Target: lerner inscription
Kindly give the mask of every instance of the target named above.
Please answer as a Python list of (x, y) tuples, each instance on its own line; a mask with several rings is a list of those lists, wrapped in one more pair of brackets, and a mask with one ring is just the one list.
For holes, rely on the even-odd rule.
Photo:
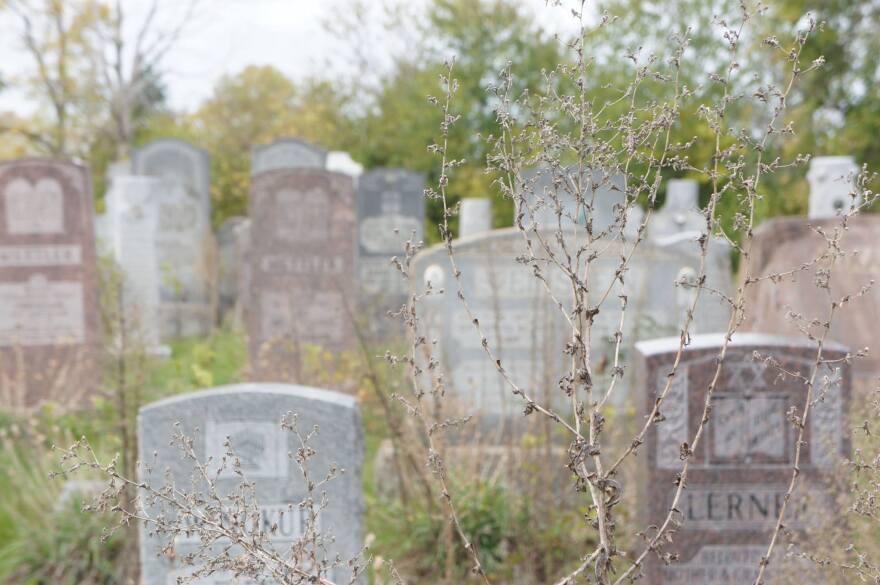
[[(664, 540), (657, 552), (675, 560), (667, 565), (654, 555), (650, 555), (646, 570), (646, 585), (732, 584), (753, 582), (786, 498), (795, 460), (797, 434), (790, 419), (790, 412), (803, 412), (806, 395), (805, 382), (816, 362), (816, 346), (797, 339), (751, 334), (737, 334), (730, 340), (712, 398), (711, 413), (702, 439), (692, 451), (687, 479), (673, 516), (679, 522), (669, 543)], [(692, 445), (703, 416), (707, 391), (714, 377), (723, 335), (695, 335), (683, 351), (673, 378), (669, 378), (679, 350), (680, 337), (638, 342), (637, 380), (644, 386), (638, 407), (642, 416), (649, 415), (667, 384), (672, 384), (659, 407), (660, 415), (646, 435), (647, 457), (638, 480), (640, 525), (660, 526), (672, 508), (683, 466), (682, 453), (685, 445)], [(828, 481), (849, 447), (844, 419), (849, 393), (849, 371), (842, 359), (847, 350), (831, 341), (823, 347), (823, 364), (815, 379), (830, 381), (815, 391), (801, 452), (799, 486), (786, 508), (785, 525), (795, 531), (821, 529), (822, 515), (809, 513), (813, 505), (823, 509), (833, 498)], [(774, 558), (767, 575), (768, 585), (780, 576), (780, 559)], [(755, 355), (772, 359), (790, 375), (785, 375)]]
[(77, 402), (97, 387), (98, 321), (96, 259), (90, 179), (86, 170), (74, 164), (49, 160), (29, 159), (0, 163), (0, 360), (4, 365), (0, 374), (0, 405), (12, 408), (26, 408), (45, 400), (67, 403)]

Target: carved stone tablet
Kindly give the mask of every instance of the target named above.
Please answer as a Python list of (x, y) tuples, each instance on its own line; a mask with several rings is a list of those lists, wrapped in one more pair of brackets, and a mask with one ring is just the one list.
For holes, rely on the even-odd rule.
[(66, 404), (79, 403), (98, 388), (99, 318), (96, 259), (91, 184), (87, 169), (73, 164), (39, 158), (0, 163), (0, 362), (0, 404), (8, 408), (27, 408), (47, 399)]
[[(713, 395), (710, 419), (692, 457), (686, 487), (675, 506), (681, 524), (669, 543), (662, 543), (660, 553), (677, 555), (675, 562), (665, 566), (651, 553), (646, 564), (646, 585), (677, 585), (753, 583), (787, 492), (795, 461), (797, 430), (788, 418), (791, 411), (802, 413), (807, 398), (803, 376), (808, 378), (816, 361), (816, 347), (792, 338), (739, 333), (730, 342)], [(638, 342), (639, 422), (645, 419), (668, 384), (669, 389), (659, 409), (663, 419), (650, 427), (639, 457), (643, 465), (637, 483), (639, 499), (638, 526), (661, 525), (673, 505), (677, 477), (683, 466), (682, 453), (685, 443), (693, 447), (723, 340), (721, 335), (695, 336), (683, 353), (673, 379), (669, 377), (679, 346), (679, 337)], [(794, 530), (815, 529), (823, 516), (810, 510), (825, 508), (833, 495), (825, 487), (848, 449), (847, 413), (849, 398), (850, 376), (848, 367), (841, 362), (819, 366), (800, 464), (800, 483), (786, 512), (785, 525)], [(829, 342), (823, 350), (823, 359), (836, 360), (846, 355), (844, 347)], [(792, 375), (783, 376), (761, 358), (771, 358)], [(775, 555), (766, 583), (778, 583), (772, 578), (781, 562)]]
[(352, 181), (348, 176), (319, 169), (302, 168), (266, 172), (253, 177), (250, 216), (252, 221), (247, 255), (250, 268), (250, 288), (245, 315), (250, 344), (251, 364), (256, 376), (277, 379), (296, 378), (299, 358), (306, 345), (316, 345), (329, 350), (340, 350), (354, 343), (353, 312), (357, 302), (355, 202)]
[[(313, 478), (323, 478), (333, 465), (344, 470), (341, 475), (319, 488), (327, 494), (328, 505), (317, 518), (318, 528), (325, 537), (333, 537), (325, 555), (331, 562), (337, 553), (344, 563), (328, 576), (336, 582), (348, 583), (351, 575), (345, 562), (356, 557), (362, 546), (363, 501), (361, 487), (361, 472), (363, 461), (363, 438), (358, 405), (352, 397), (327, 390), (279, 384), (244, 384), (209, 389), (156, 402), (141, 409), (139, 417), (139, 437), (140, 459), (151, 467), (140, 466), (140, 479), (159, 489), (166, 484), (166, 471), (180, 489), (192, 491), (193, 463), (182, 458), (178, 449), (169, 443), (177, 430), (192, 439), (196, 457), (216, 477), (217, 492), (223, 497), (240, 485), (243, 478), (230, 469), (220, 469), (227, 452), (227, 439), (240, 463), (240, 470), (247, 480), (255, 483), (255, 505), (260, 511), (260, 529), (268, 534), (277, 523), (271, 542), (283, 556), (302, 538), (309, 519), (299, 505), (308, 494), (305, 481), (296, 461), (290, 456), (301, 447), (295, 434), (282, 428), (282, 419), (288, 413), (296, 414), (300, 431), (309, 432), (317, 425), (318, 431), (310, 444), (318, 453), (308, 461)], [(175, 537), (173, 556), (162, 554), (163, 538), (152, 533), (152, 528), (141, 525), (141, 566), (144, 585), (173, 585), (176, 578), (190, 575), (196, 567), (181, 561), (185, 556), (197, 550), (201, 543), (196, 533)], [(244, 577), (236, 581), (228, 573), (217, 573), (195, 581), (203, 585), (249, 584), (278, 585), (275, 580)], [(166, 512), (173, 517), (177, 511), (154, 504), (147, 508), (152, 513)], [(211, 544), (219, 548), (229, 543), (222, 538)], [(227, 500), (223, 505), (226, 512), (236, 507)]]

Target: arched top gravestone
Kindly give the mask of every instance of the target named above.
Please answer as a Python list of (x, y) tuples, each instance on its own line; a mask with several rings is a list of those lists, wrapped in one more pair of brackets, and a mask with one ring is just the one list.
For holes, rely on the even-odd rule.
[(76, 404), (96, 390), (98, 375), (99, 318), (96, 257), (91, 184), (88, 169), (72, 163), (46, 159), (24, 159), (0, 163), (0, 360), (3, 364), (0, 386), (0, 404), (10, 408), (27, 408), (46, 400)]
[(270, 144), (253, 147), (251, 161), (251, 174), (255, 175), (272, 170), (303, 168), (309, 168), (324, 169), (327, 163), (327, 151), (316, 147), (302, 140), (294, 138), (287, 138), (277, 140)]
[(198, 204), (205, 221), (210, 221), (211, 212), (210, 177), (210, 156), (205, 150), (198, 148), (183, 140), (172, 138), (160, 138), (134, 151), (131, 169), (134, 174), (156, 176), (169, 183), (175, 183), (182, 186), (186, 192)]
[(829, 218), (849, 212), (861, 203), (861, 195), (854, 192), (856, 179), (860, 169), (856, 164), (852, 156), (825, 156), (812, 158), (807, 175), (810, 187), (808, 217), (812, 219), (818, 219)]
[[(329, 578), (348, 584), (351, 575), (346, 562), (358, 556), (362, 546), (363, 499), (361, 485), (363, 458), (363, 438), (359, 408), (351, 396), (316, 388), (279, 384), (240, 384), (218, 387), (167, 399), (142, 407), (138, 420), (140, 460), (152, 466), (151, 471), (141, 466), (139, 479), (158, 489), (166, 483), (166, 473), (182, 490), (205, 489), (204, 483), (193, 482), (194, 463), (181, 457), (171, 440), (177, 431), (192, 439), (196, 456), (216, 478), (217, 493), (225, 497), (244, 480), (230, 469), (217, 473), (228, 449), (223, 445), (228, 441), (239, 460), (244, 479), (255, 484), (256, 505), (260, 514), (260, 530), (270, 535), (271, 543), (280, 554), (286, 554), (303, 535), (308, 514), (298, 506), (309, 494), (303, 475), (293, 455), (302, 447), (292, 430), (282, 428), (282, 418), (288, 413), (296, 414), (298, 427), (303, 434), (319, 428), (310, 444), (317, 452), (308, 462), (313, 478), (323, 478), (334, 465), (344, 473), (319, 488), (327, 494), (327, 507), (319, 512), (318, 528), (324, 536), (335, 539), (327, 546), (326, 557), (331, 562), (338, 553), (343, 565), (332, 570)], [(155, 535), (151, 527), (141, 525), (141, 564), (144, 585), (166, 585), (191, 573), (195, 568), (180, 561), (203, 546), (197, 533), (197, 521), (194, 532), (175, 537), (174, 555), (162, 554), (163, 540)], [(227, 584), (232, 576), (220, 572), (197, 582), (213, 585)], [(154, 504), (146, 508), (150, 514), (165, 512), (174, 517), (174, 511)], [(218, 549), (229, 544), (223, 538), (212, 544)], [(254, 582), (274, 584), (273, 580), (255, 580)], [(225, 500), (226, 511), (235, 506)], [(312, 497), (320, 500), (320, 494), (312, 493)]]
[[(802, 339), (737, 332), (730, 341), (712, 397), (710, 417), (699, 443), (694, 444), (725, 337), (721, 334), (694, 336), (683, 350), (674, 377), (670, 377), (679, 352), (681, 337), (658, 339), (637, 343), (638, 421), (645, 421), (668, 386), (655, 423), (648, 429), (639, 459), (643, 462), (637, 482), (640, 526), (660, 526), (673, 504), (683, 465), (682, 451), (689, 444), (692, 452), (685, 491), (675, 505), (678, 522), (671, 544), (664, 539), (646, 561), (646, 585), (689, 585), (695, 583), (729, 583), (725, 576), (738, 575), (736, 582), (754, 582), (786, 495), (795, 465), (799, 464), (800, 482), (786, 513), (785, 525), (788, 530), (818, 529), (836, 516), (827, 517), (820, 512), (835, 504), (828, 484), (849, 448), (847, 417), (850, 385), (849, 368), (842, 359), (847, 349), (831, 341), (824, 344), (822, 358), (833, 362), (822, 363), (816, 376), (800, 461), (795, 461), (798, 433), (789, 413), (802, 413), (808, 397), (804, 380), (810, 379), (817, 360), (817, 345)], [(767, 582), (778, 582), (772, 578), (782, 559), (774, 556)], [(675, 561), (664, 565), (658, 558), (667, 555)], [(780, 369), (766, 363), (770, 357)]]

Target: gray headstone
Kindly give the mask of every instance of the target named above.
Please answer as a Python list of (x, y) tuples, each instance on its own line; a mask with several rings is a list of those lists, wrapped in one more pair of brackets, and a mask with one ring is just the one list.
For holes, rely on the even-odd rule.
[(157, 240), (159, 215), (155, 197), (163, 188), (163, 181), (157, 177), (119, 175), (114, 178), (107, 197), (108, 213), (104, 218), (108, 225), (106, 245), (122, 271), (124, 300), (127, 314), (126, 335), (136, 340), (149, 350), (160, 347), (160, 299), (161, 277)]
[(298, 379), (299, 360), (305, 347), (313, 344), (334, 352), (349, 347), (355, 342), (353, 316), (358, 297), (356, 263), (356, 212), (353, 185), (350, 177), (320, 169), (302, 168), (264, 172), (252, 178), (250, 217), (252, 221), (248, 246), (249, 288), (245, 317), (251, 352), (251, 365), (258, 378), (278, 380)]
[(198, 204), (202, 217), (201, 221), (210, 222), (211, 211), (210, 176), (210, 158), (207, 152), (179, 139), (164, 138), (156, 140), (138, 149), (134, 153), (131, 167), (134, 174), (160, 177), (168, 183), (182, 186), (190, 198)]
[(239, 291), (240, 283), (243, 277), (245, 251), (249, 237), (250, 218), (242, 217), (233, 217), (226, 220), (217, 230), (218, 268), (218, 298), (219, 310), (221, 319), (231, 312), (235, 312), (239, 302)]
[(463, 198), (460, 203), (459, 228), (459, 238), (469, 237), (491, 231), (492, 227), (492, 203), (491, 199), (485, 198)]
[(658, 239), (686, 232), (706, 232), (706, 218), (700, 213), (698, 205), (699, 184), (696, 180), (678, 179), (668, 180), (666, 194), (666, 202), (660, 210), (655, 212), (649, 223), (648, 229), (652, 238)]
[[(660, 525), (671, 506), (682, 467), (682, 444), (689, 444), (693, 450), (685, 491), (676, 507), (681, 526), (677, 526), (671, 543), (664, 541), (645, 559), (645, 585), (672, 585), (750, 583), (755, 580), (792, 477), (798, 432), (789, 419), (789, 411), (804, 412), (806, 394), (803, 379), (809, 378), (816, 359), (816, 347), (796, 339), (754, 334), (735, 334), (729, 346), (713, 396), (711, 415), (700, 442), (694, 446), (694, 437), (703, 414), (707, 391), (714, 376), (723, 335), (695, 336), (683, 352), (674, 378), (669, 377), (681, 343), (678, 337), (653, 340), (638, 344), (639, 421), (650, 415), (658, 397), (670, 386), (660, 408), (663, 419), (650, 427), (639, 459), (643, 463), (636, 483), (639, 499), (637, 526)], [(837, 514), (823, 515), (821, 511), (837, 504), (828, 487), (849, 447), (847, 417), (850, 384), (849, 368), (842, 361), (820, 367), (801, 458), (799, 486), (789, 504), (785, 520), (787, 531), (822, 530), (825, 520), (836, 521)], [(780, 552), (772, 558), (766, 583), (778, 583), (775, 577), (786, 553)], [(847, 352), (841, 345), (826, 343), (823, 358), (840, 360)], [(781, 376), (779, 371), (754, 358), (755, 353), (772, 358), (793, 375)], [(803, 583), (824, 582), (801, 572)], [(666, 564), (659, 557), (668, 553), (673, 562)]]
[[(317, 425), (319, 433), (310, 441), (317, 454), (307, 462), (314, 479), (323, 478), (333, 465), (345, 471), (340, 476), (320, 487), (312, 496), (320, 500), (321, 492), (326, 492), (328, 505), (319, 515), (318, 526), (323, 535), (335, 539), (327, 546), (326, 558), (332, 561), (338, 553), (343, 563), (328, 577), (347, 584), (351, 576), (346, 561), (356, 558), (362, 546), (363, 497), (362, 492), (363, 437), (359, 409), (353, 397), (326, 390), (279, 384), (243, 384), (220, 387), (170, 398), (141, 408), (139, 418), (140, 480), (159, 488), (166, 484), (165, 471), (179, 488), (192, 492), (194, 485), (204, 491), (204, 484), (192, 481), (194, 470), (192, 462), (181, 458), (179, 449), (170, 444), (180, 422), (179, 432), (192, 439), (196, 456), (216, 478), (217, 491), (224, 497), (241, 484), (242, 479), (228, 468), (217, 474), (226, 453), (224, 443), (228, 437), (246, 479), (255, 483), (256, 499), (261, 515), (261, 529), (267, 533), (276, 521), (279, 529), (270, 539), (278, 552), (285, 554), (302, 537), (305, 524), (304, 513), (297, 507), (309, 494), (296, 460), (291, 457), (301, 446), (294, 432), (282, 428), (282, 419), (288, 413), (297, 414), (299, 430), (308, 433)], [(150, 527), (141, 525), (141, 558), (142, 578), (145, 585), (171, 585), (194, 570), (180, 560), (199, 549), (200, 543), (196, 535), (180, 535), (175, 539), (173, 560), (161, 551), (167, 541), (153, 534)], [(196, 582), (203, 585), (238, 584), (226, 573), (212, 575)], [(147, 509), (152, 514), (164, 512), (175, 518), (175, 511), (156, 504)], [(235, 509), (225, 500), (224, 511)], [(221, 540), (212, 544), (219, 549), (225, 543)], [(275, 580), (253, 581), (275, 585)], [(153, 467), (149, 474), (143, 463)]]
[[(538, 396), (543, 404), (565, 398), (556, 385), (564, 371), (562, 350), (566, 337), (566, 329), (559, 312), (529, 267), (516, 262), (515, 258), (526, 253), (522, 236), (516, 228), (497, 230), (453, 242), (464, 293), (491, 346), (516, 383)], [(457, 295), (458, 290), (444, 245), (436, 245), (418, 254), (413, 261), (411, 286), (421, 295), (430, 285), (433, 292), (422, 300), (422, 324), (428, 339), (439, 341), (435, 348), (444, 370), (453, 398), (465, 414), (477, 412), (492, 417), (520, 419), (523, 404), (515, 396), (484, 350), (480, 337)], [(564, 293), (564, 285), (557, 271), (549, 277), (557, 293)]]
[(379, 168), (371, 171), (360, 178), (357, 200), (358, 210), (358, 233), (359, 271), (361, 290), (370, 307), (376, 305), (374, 320), (385, 321), (384, 310), (397, 308), (404, 302), (407, 292), (407, 283), (398, 269), (391, 265), (391, 257), (403, 258), (405, 253), (405, 242), (410, 239), (416, 242), (422, 241), (424, 228), (424, 179), (422, 175), (398, 169)]
[(278, 140), (268, 145), (263, 145), (252, 148), (251, 173), (253, 175), (272, 170), (304, 168), (310, 168), (321, 169), (327, 166), (327, 152), (298, 139), (289, 138)]
[[(464, 293), (492, 348), (500, 354), (520, 387), (545, 390), (543, 395), (559, 399), (558, 380), (565, 372), (561, 349), (571, 334), (557, 307), (531, 269), (515, 260), (527, 256), (523, 235), (518, 228), (507, 228), (453, 242), (457, 265), (462, 275)], [(637, 341), (680, 332), (692, 299), (701, 263), (697, 235), (691, 232), (655, 241), (643, 240), (633, 254), (632, 244), (615, 237), (601, 244), (602, 254), (591, 262), (588, 299), (595, 304), (604, 297), (591, 330), (593, 364), (614, 364), (617, 348), (616, 333), (621, 324), (621, 295), (627, 296), (627, 311), (623, 324), (619, 363), (627, 364)], [(438, 339), (437, 349), (451, 385), (469, 408), (496, 414), (517, 413), (518, 402), (484, 350), (480, 338), (461, 302), (445, 246), (439, 244), (420, 253), (414, 258), (411, 284), (419, 294), (425, 291), (429, 280), (434, 290), (443, 289), (443, 293), (427, 295), (423, 302), (423, 322), (429, 330), (428, 339)], [(705, 289), (701, 294), (689, 333), (726, 330), (731, 310), (726, 301)], [(706, 265), (706, 287), (727, 295), (732, 291), (729, 250), (723, 241), (712, 241)], [(558, 268), (542, 261), (543, 274), (560, 302), (571, 303), (571, 283)], [(630, 399), (632, 376), (624, 376), (609, 399), (619, 406)], [(561, 232), (571, 254), (583, 240), (583, 228), (572, 224)], [(593, 377), (597, 387), (607, 388), (613, 368), (607, 367)], [(538, 228), (543, 241), (557, 245), (557, 228)], [(615, 276), (623, 256), (631, 256), (623, 285)], [(534, 246), (539, 258), (544, 257), (540, 246)]]
[(854, 182), (860, 170), (851, 156), (827, 156), (825, 157), (814, 157), (811, 161), (807, 176), (810, 187), (808, 218), (813, 219), (830, 218), (840, 214), (849, 212), (856, 206), (861, 205), (861, 195), (857, 195), (854, 200), (851, 195), (855, 187)]
[(25, 159), (0, 163), (0, 358), (3, 382), (0, 386), (0, 404), (9, 408), (24, 408), (49, 400), (66, 404), (79, 403), (97, 389), (100, 334), (99, 300), (91, 183), (87, 169), (74, 164), (44, 159)]
[[(531, 169), (522, 173), (522, 194), (515, 199), (514, 223), (522, 215), (523, 226), (528, 229), (534, 226), (569, 228), (573, 225), (586, 225), (587, 210), (585, 205), (590, 205), (594, 235), (613, 225), (618, 212), (626, 203), (626, 181), (622, 175), (609, 176), (601, 172), (579, 171), (574, 165), (564, 168), (564, 173), (545, 168)], [(583, 194), (580, 206), (577, 195), (578, 191)]]

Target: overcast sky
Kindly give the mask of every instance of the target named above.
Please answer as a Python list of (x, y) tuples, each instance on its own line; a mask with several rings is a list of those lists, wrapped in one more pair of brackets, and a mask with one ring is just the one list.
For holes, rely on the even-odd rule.
[[(295, 80), (315, 75), (333, 77), (345, 69), (341, 66), (333, 36), (327, 33), (322, 22), (345, 10), (349, 0), (201, 0), (199, 16), (189, 25), (185, 35), (165, 61), (165, 81), (172, 108), (191, 110), (210, 94), (215, 83), (223, 74), (234, 74), (250, 64), (273, 65)], [(27, 54), (23, 52), (15, 33), (16, 23), (8, 16), (0, 18), (0, 73), (7, 79), (27, 70), (32, 64)], [(533, 11), (543, 26), (551, 29), (560, 28), (567, 20), (564, 9), (545, 8), (545, 0), (520, 0), (527, 9)], [(12, 110), (25, 115), (34, 109), (24, 93), (9, 90), (0, 93), (0, 110)], [(373, 50), (381, 51), (386, 43), (391, 50), (395, 40), (384, 33), (379, 22), (372, 24), (371, 38), (375, 39)], [(148, 0), (124, 0), (123, 4), (130, 13), (130, 19), (134, 24), (148, 4)], [(166, 2), (168, 15), (181, 4), (180, 0), (159, 0)], [(398, 0), (418, 5), (426, 0)]]

